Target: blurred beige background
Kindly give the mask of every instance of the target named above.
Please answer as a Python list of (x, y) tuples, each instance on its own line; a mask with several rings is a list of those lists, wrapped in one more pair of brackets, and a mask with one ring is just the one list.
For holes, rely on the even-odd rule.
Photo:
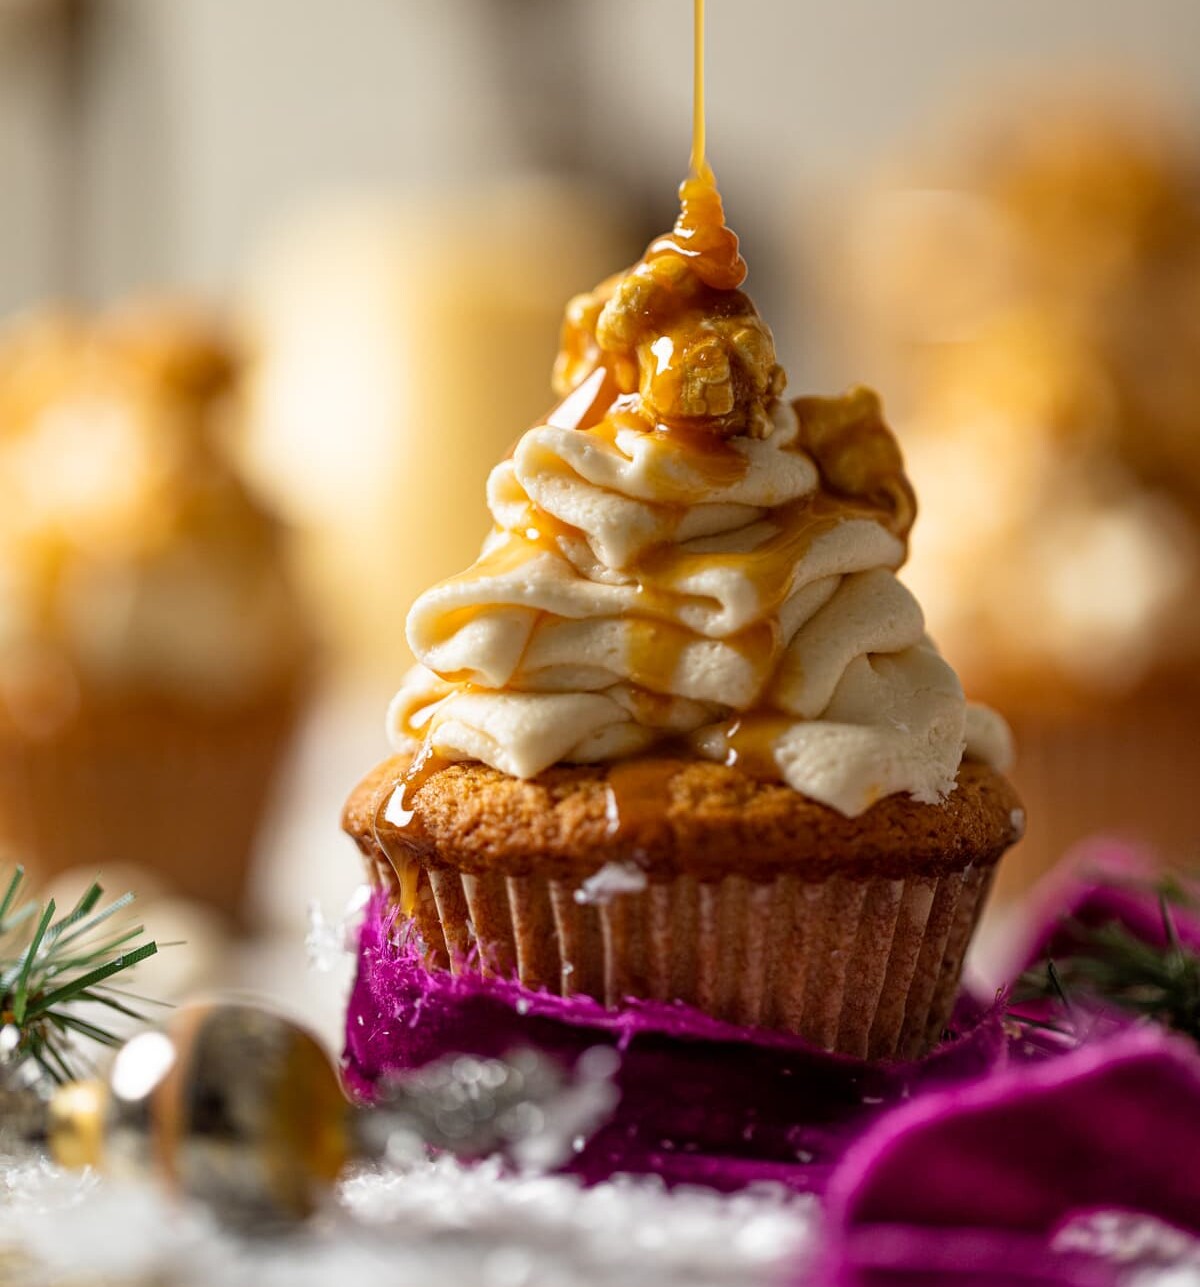
[[(152, 279), (220, 292), (235, 281), (253, 245), (298, 206), (335, 192), (404, 191), (550, 167), (615, 183), (649, 228), (666, 216), (687, 154), (690, 20), (688, 0), (303, 0), (0, 0), (0, 308), (5, 310), (61, 285), (103, 296)], [(1191, 0), (1006, 0), (910, 0), (902, 5), (866, 0), (712, 0), (709, 6), (710, 149), (754, 263), (776, 265), (794, 222), (783, 193), (798, 188), (817, 204), (831, 180), (850, 175), (933, 121), (950, 103), (989, 93), (998, 76), (1062, 76), (1098, 68), (1173, 89), (1195, 110), (1200, 93), (1200, 8)], [(61, 148), (62, 123), (73, 115), (81, 127), (77, 151)], [(72, 234), (77, 251), (66, 262), (59, 251)]]

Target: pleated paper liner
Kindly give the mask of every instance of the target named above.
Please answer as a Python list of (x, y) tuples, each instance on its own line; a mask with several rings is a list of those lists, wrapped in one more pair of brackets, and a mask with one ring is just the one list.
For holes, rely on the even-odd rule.
[(812, 884), (787, 875), (761, 884), (735, 875), (712, 884), (681, 876), (600, 902), (579, 902), (577, 884), (534, 876), (473, 876), (446, 869), (419, 870), (412, 916), (431, 968), (517, 978), (524, 986), (566, 996), (583, 993), (614, 1007), (628, 997), (682, 1001), (722, 1020), (790, 1031), (826, 1049), (869, 1059), (916, 1058), (938, 1043), (954, 1005), (964, 956), (991, 884), (994, 866), (973, 866), (941, 876), (900, 879), (832, 877)]
[(86, 704), (68, 726), (40, 739), (9, 729), (0, 730), (0, 855), (25, 864), (35, 880), (47, 880), (68, 868), (132, 864), (154, 870), (171, 889), (235, 916), (240, 913), (253, 846), (265, 805), (299, 713), (299, 698), (290, 692), (244, 708), (191, 709), (179, 703)]
[(1200, 859), (1200, 700), (1194, 697), (1173, 702), (1159, 698), (1102, 705), (1078, 718), (1018, 715), (1013, 721), (1019, 756), (1012, 778), (1029, 813), (1026, 836), (1006, 857), (996, 890), (999, 897), (1016, 897), (1050, 869), (1079, 841), (1102, 834), (1148, 844), (1163, 861), (1193, 865)]

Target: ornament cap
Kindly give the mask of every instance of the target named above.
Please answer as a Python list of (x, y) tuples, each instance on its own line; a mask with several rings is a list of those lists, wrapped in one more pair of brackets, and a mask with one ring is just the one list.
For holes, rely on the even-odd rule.
[(58, 1089), (48, 1105), (47, 1116), (47, 1141), (52, 1158), (59, 1165), (69, 1169), (102, 1166), (110, 1100), (108, 1088), (97, 1079), (66, 1084)]

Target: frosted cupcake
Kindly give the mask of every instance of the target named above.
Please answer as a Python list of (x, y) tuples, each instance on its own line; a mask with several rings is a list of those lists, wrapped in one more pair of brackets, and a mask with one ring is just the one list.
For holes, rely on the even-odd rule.
[(590, 995), (613, 1007), (638, 996), (686, 1002), (716, 1017), (798, 1033), (825, 1047), (872, 1058), (921, 1053), (939, 1038), (956, 992), (962, 958), (1000, 857), (1020, 831), (1020, 807), (1001, 773), (1010, 752), (1003, 722), (966, 702), (956, 676), (925, 635), (920, 607), (897, 579), (915, 509), (898, 450), (871, 392), (787, 402), (770, 332), (740, 288), (746, 272), (709, 173), (684, 183), (681, 219), (634, 267), (569, 304), (554, 382), (561, 401), (491, 474), (487, 493), (495, 525), (475, 566), (419, 597), (408, 619), (408, 639), (420, 661), (395, 698), (388, 721), (397, 750), (352, 795), (344, 819), (400, 913), (419, 930), (428, 970), (478, 970), (563, 995)]
[(69, 866), (131, 862), (155, 868), (178, 890), (232, 912), (238, 905), (260, 810), (292, 728), (305, 682), (309, 651), (303, 620), (286, 577), (276, 524), (246, 492), (220, 453), (220, 429), (234, 408), (236, 360), (223, 336), (208, 323), (181, 310), (146, 307), (93, 319), (53, 312), (17, 319), (0, 336), (0, 846), (44, 877)]

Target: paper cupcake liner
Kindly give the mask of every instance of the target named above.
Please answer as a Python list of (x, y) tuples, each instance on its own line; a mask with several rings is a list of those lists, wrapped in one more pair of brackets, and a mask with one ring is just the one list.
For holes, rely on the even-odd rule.
[(1150, 845), (1164, 861), (1195, 863), (1200, 853), (1200, 799), (1196, 798), (1200, 775), (1200, 709), (1193, 701), (1166, 708), (1161, 702), (1130, 702), (1074, 722), (1019, 718), (1013, 721), (1019, 757), (1012, 779), (1024, 803), (1029, 821), (1025, 838), (1007, 855), (997, 888), (998, 897), (1016, 896), (1052, 867), (1079, 841), (1095, 835), (1115, 836)]
[(154, 870), (173, 890), (235, 915), (240, 911), (255, 834), (278, 767), (296, 722), (298, 703), (290, 694), (237, 712), (189, 712), (177, 706), (84, 709), (66, 730), (46, 739), (0, 734), (0, 853), (24, 863), (36, 880), (49, 879), (67, 868), (131, 863)]
[(761, 884), (734, 875), (712, 884), (681, 876), (600, 902), (579, 902), (576, 884), (533, 876), (470, 876), (446, 869), (419, 872), (411, 914), (431, 968), (517, 979), (525, 987), (565, 996), (585, 994), (614, 1007), (629, 997), (684, 1002), (722, 1020), (790, 1031), (828, 1050), (873, 1059), (917, 1057), (938, 1042), (955, 1001), (963, 959), (991, 883), (994, 867), (970, 867), (939, 877), (849, 879), (838, 875), (814, 884), (786, 876)]

